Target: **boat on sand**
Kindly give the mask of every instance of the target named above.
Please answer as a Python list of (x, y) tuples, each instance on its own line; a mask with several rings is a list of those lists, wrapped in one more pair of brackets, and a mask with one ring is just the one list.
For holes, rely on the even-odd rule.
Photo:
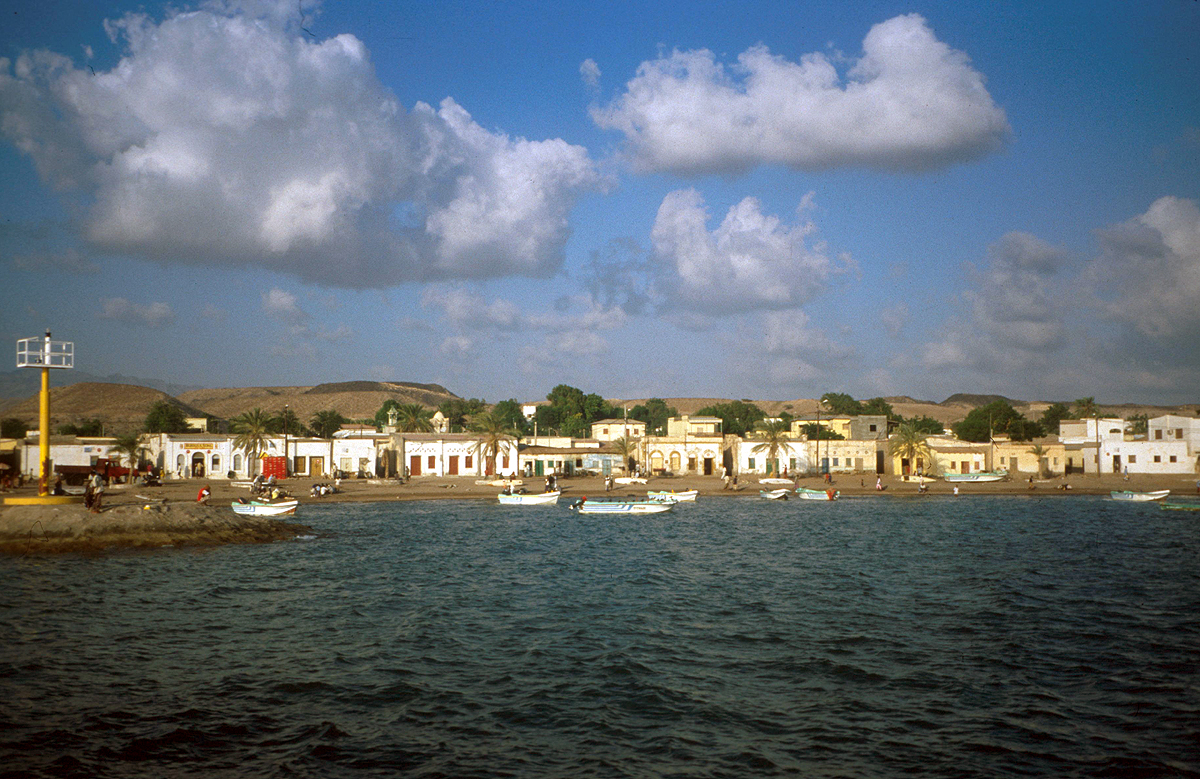
[(298, 504), (298, 500), (292, 499), (274, 502), (268, 501), (239, 499), (232, 502), (232, 510), (239, 515), (260, 516), (279, 516), (295, 514)]
[(1163, 490), (1146, 492), (1132, 491), (1127, 490), (1125, 491), (1111, 491), (1110, 494), (1111, 499), (1124, 502), (1147, 502), (1165, 499), (1170, 494), (1170, 490)]

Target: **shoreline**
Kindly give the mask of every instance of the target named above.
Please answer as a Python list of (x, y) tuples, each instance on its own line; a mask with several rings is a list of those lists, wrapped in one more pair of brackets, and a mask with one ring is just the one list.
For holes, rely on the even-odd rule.
[[(303, 521), (304, 507), (322, 503), (397, 502), (436, 500), (495, 500), (501, 488), (476, 482), (475, 477), (419, 477), (402, 484), (393, 481), (344, 479), (339, 493), (319, 498), (308, 498), (314, 479), (287, 479), (279, 485), (301, 501), (297, 515), (286, 519), (237, 516), (229, 504), (249, 491), (222, 480), (185, 479), (171, 481), (160, 487), (113, 485), (105, 490), (102, 512), (92, 515), (81, 504), (0, 506), (0, 554), (104, 553), (117, 550), (177, 547), (207, 547), (237, 543), (268, 543), (314, 533), (310, 527), (290, 520)], [(1172, 497), (1200, 499), (1196, 476), (1079, 476), (1062, 478), (975, 483), (958, 483), (959, 497), (986, 496), (1068, 497), (1077, 495), (1106, 496), (1113, 490), (1144, 491), (1170, 489)], [(721, 478), (713, 476), (652, 477), (646, 485), (618, 486), (606, 493), (600, 477), (559, 478), (564, 500), (586, 497), (645, 497), (647, 490), (698, 490), (702, 498), (755, 498), (760, 489), (773, 489), (782, 485), (761, 485), (756, 477), (741, 480), (736, 490), (724, 490)], [(954, 483), (927, 479), (928, 492), (918, 493), (918, 483), (891, 476), (881, 478), (886, 490), (875, 490), (875, 474), (837, 475), (829, 486), (816, 476), (799, 479), (799, 485), (813, 489), (837, 488), (843, 497), (910, 498), (953, 495)], [(206, 483), (213, 491), (208, 505), (196, 504), (196, 493)], [(6, 492), (4, 497), (35, 497), (36, 485)], [(544, 478), (523, 479), (527, 491), (540, 493)]]

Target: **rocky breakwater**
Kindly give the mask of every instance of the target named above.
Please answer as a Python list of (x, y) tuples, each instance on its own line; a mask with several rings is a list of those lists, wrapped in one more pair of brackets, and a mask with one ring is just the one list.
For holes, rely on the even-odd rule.
[(40, 506), (36, 505), (4, 507), (0, 512), (0, 553), (16, 554), (77, 553), (96, 553), (117, 549), (223, 545), (233, 543), (263, 543), (288, 539), (313, 532), (308, 527), (275, 519), (237, 515), (227, 506), (207, 506), (194, 503), (161, 501), (124, 504), (106, 508), (99, 513), (90, 513), (81, 505)]

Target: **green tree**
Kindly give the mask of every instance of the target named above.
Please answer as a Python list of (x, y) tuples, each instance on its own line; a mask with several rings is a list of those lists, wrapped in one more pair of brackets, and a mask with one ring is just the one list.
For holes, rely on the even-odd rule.
[(736, 400), (729, 403), (719, 404), (705, 407), (697, 411), (697, 415), (719, 417), (722, 421), (722, 431), (726, 434), (737, 435), (743, 437), (748, 433), (754, 430), (756, 425), (762, 420), (766, 418), (766, 414), (755, 404), (740, 400)]
[(260, 453), (266, 449), (267, 441), (271, 434), (271, 418), (269, 414), (257, 407), (234, 418), (231, 422), (231, 427), (236, 435), (233, 441), (234, 448), (244, 451), (247, 457), (247, 471), (251, 476), (255, 475), (256, 466), (260, 464), (259, 457)]
[(614, 451), (621, 457), (622, 468), (625, 472), (629, 470), (631, 459), (635, 457), (638, 449), (638, 445), (637, 441), (622, 436), (612, 441), (611, 445)]
[(315, 413), (310, 419), (310, 428), (317, 437), (329, 439), (348, 421), (339, 413), (335, 410), (323, 410)]
[(899, 416), (894, 411), (892, 406), (881, 397), (876, 397), (863, 402), (861, 405), (861, 411), (860, 415), (880, 415), (884, 416), (890, 421), (899, 421)]
[(924, 416), (917, 418), (905, 419), (902, 417), (898, 417), (900, 424), (907, 424), (916, 430), (931, 435), (938, 435), (942, 434), (945, 428), (944, 424), (938, 420), (928, 416)]
[(0, 438), (4, 438), (21, 439), (25, 438), (28, 432), (28, 426), (20, 419), (10, 417), (0, 420)]
[(409, 403), (396, 405), (397, 421), (397, 427), (400, 432), (430, 432), (434, 429), (431, 420), (432, 413), (420, 404), (416, 403)]
[(935, 461), (932, 450), (928, 444), (926, 434), (907, 424), (901, 424), (888, 441), (888, 451), (891, 456), (907, 460), (910, 472), (915, 471), (919, 459), (924, 473), (932, 475), (935, 469)]
[(481, 412), (470, 419), (470, 428), (479, 437), (474, 447), (481, 458), (485, 458), (487, 462), (486, 474), (496, 474), (496, 459), (506, 439), (519, 437), (519, 431), (507, 425), (506, 420), (492, 412)]
[(862, 404), (849, 395), (844, 393), (825, 393), (820, 399), (822, 404), (831, 414), (838, 415), (858, 416), (863, 412)]
[(1074, 408), (1073, 415), (1075, 419), (1098, 418), (1100, 413), (1099, 408), (1095, 401), (1095, 397), (1090, 396), (1078, 399), (1074, 403)]
[(1069, 407), (1065, 404), (1056, 402), (1051, 404), (1042, 414), (1039, 421), (1044, 431), (1048, 434), (1056, 434), (1059, 429), (1059, 425), (1062, 420), (1071, 418), (1071, 412)]
[(58, 426), (57, 433), (61, 435), (85, 436), (89, 437), (102, 436), (104, 433), (104, 424), (102, 420), (97, 418), (87, 420), (83, 420)]
[(1149, 416), (1146, 413), (1132, 414), (1129, 418), (1131, 425), (1130, 432), (1135, 435), (1145, 435), (1148, 431)]
[(629, 412), (629, 417), (647, 423), (647, 434), (654, 434), (659, 431), (665, 433), (667, 419), (678, 416), (677, 408), (666, 406), (666, 402), (659, 398), (651, 398), (646, 403), (634, 406)]
[(127, 459), (132, 477), (132, 472), (148, 453), (149, 449), (144, 445), (140, 434), (130, 434), (117, 437), (115, 442), (109, 449), (110, 453), (114, 452), (118, 454), (118, 466), (121, 459)]
[(802, 431), (805, 436), (810, 440), (844, 440), (844, 436), (824, 425), (813, 422), (803, 426)]
[(447, 420), (450, 432), (460, 432), (466, 428), (471, 417), (486, 410), (486, 402), (481, 399), (472, 398), (468, 400), (460, 398), (452, 398), (440, 404), (438, 408)]
[(149, 433), (185, 433), (190, 431), (186, 416), (182, 409), (164, 400), (159, 400), (153, 404), (145, 420), (145, 431)]
[(997, 434), (1007, 435), (1016, 440), (1028, 440), (1041, 434), (1040, 425), (1024, 418), (1005, 400), (997, 400), (971, 410), (965, 419), (953, 425), (954, 434), (961, 440), (975, 442), (988, 442)]
[(286, 432), (289, 436), (303, 436), (307, 434), (307, 430), (301, 421), (295, 413), (289, 406), (279, 411), (274, 415), (270, 417), (269, 423), (271, 433), (282, 434)]
[(776, 473), (780, 471), (778, 462), (780, 450), (786, 447), (790, 428), (781, 421), (772, 420), (759, 422), (754, 437), (761, 442), (752, 447), (751, 451), (756, 454), (765, 451), (767, 455), (767, 473)]
[(525, 417), (522, 405), (515, 399), (508, 399), (497, 402), (492, 410), (495, 415), (502, 419), (508, 428), (518, 431), (520, 435), (526, 435), (528, 431), (528, 423)]

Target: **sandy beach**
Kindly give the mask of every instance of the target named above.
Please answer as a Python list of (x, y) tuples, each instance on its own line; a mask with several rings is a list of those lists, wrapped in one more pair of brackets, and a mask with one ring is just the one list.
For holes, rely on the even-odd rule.
[[(235, 515), (228, 505), (236, 498), (248, 496), (248, 490), (222, 481), (178, 480), (156, 487), (114, 485), (106, 491), (102, 513), (91, 514), (82, 506), (6, 506), (0, 509), (0, 552), (15, 554), (70, 552), (96, 553), (107, 550), (175, 546), (208, 546), (231, 543), (261, 543), (290, 538), (312, 531), (302, 524), (305, 505), (319, 503), (456, 499), (494, 500), (500, 489), (468, 477), (448, 478), (428, 477), (405, 482), (344, 479), (339, 493), (320, 498), (309, 498), (313, 479), (290, 479), (280, 485), (302, 502), (296, 516), (284, 521)], [(1149, 477), (1075, 476), (1030, 482), (1026, 479), (959, 485), (959, 498), (987, 495), (1031, 495), (1046, 496), (1105, 495), (1112, 490), (1171, 490), (1173, 497), (1198, 496), (1196, 478), (1189, 476)], [(754, 496), (761, 489), (779, 485), (760, 485), (756, 477), (740, 478), (736, 490), (725, 490), (718, 477), (654, 477), (645, 485), (617, 486), (608, 496), (644, 496), (647, 490), (698, 490), (703, 498), (730, 498)], [(874, 474), (835, 475), (832, 486), (845, 497), (920, 498), (917, 483), (884, 476), (885, 491), (876, 490)], [(605, 496), (603, 480), (597, 476), (559, 479), (564, 499)], [(953, 495), (954, 485), (941, 481), (927, 481), (929, 495)], [(207, 482), (213, 491), (207, 507), (195, 502), (196, 492)], [(820, 477), (801, 478), (800, 487), (826, 488)], [(544, 481), (537, 477), (524, 480), (527, 491), (540, 492)], [(34, 487), (24, 487), (5, 496), (26, 497), (37, 494)]]

